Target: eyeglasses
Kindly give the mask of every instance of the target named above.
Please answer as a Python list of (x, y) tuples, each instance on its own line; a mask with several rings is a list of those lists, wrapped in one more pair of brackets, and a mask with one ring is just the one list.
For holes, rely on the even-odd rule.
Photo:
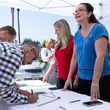
[(82, 11), (87, 11), (87, 9), (80, 9), (76, 10), (73, 14), (74, 15), (77, 13), (84, 12)]

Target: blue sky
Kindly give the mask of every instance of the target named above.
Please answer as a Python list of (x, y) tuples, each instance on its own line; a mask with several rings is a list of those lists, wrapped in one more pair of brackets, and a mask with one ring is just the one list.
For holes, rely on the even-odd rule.
[[(38, 12), (36, 11), (37, 12), (34, 11), (20, 10), (20, 30), (21, 40), (22, 42), (24, 38), (31, 38), (32, 40), (36, 40), (37, 42), (37, 40), (42, 43), (45, 39), (52, 38), (56, 39), (56, 35), (54, 33), (54, 28), (53, 26), (54, 22), (58, 20), (58, 19), (62, 19), (62, 18), (67, 20), (70, 26), (72, 34), (74, 35), (75, 31), (76, 33), (77, 27), (77, 23), (75, 21), (73, 16), (69, 17), (70, 16), (63, 16), (52, 14)], [(10, 7), (6, 7), (0, 6), (0, 26), (9, 25), (13, 24), (12, 23), (11, 16), (11, 11)], [(110, 26), (109, 19), (107, 20), (108, 19), (102, 21), (102, 22), (107, 28), (109, 32), (109, 30)], [(14, 22), (16, 31), (18, 30), (17, 27), (17, 12), (15, 8), (15, 18)], [(18, 37), (17, 35), (17, 39), (18, 41)]]
[[(52, 38), (56, 39), (56, 35), (54, 33), (54, 28), (53, 26), (54, 22), (58, 20), (58, 19), (62, 19), (62, 18), (67, 20), (70, 26), (72, 34), (76, 31), (77, 27), (77, 25), (75, 21), (74, 22), (74, 18), (73, 16), (69, 17), (70, 16), (64, 16), (52, 14), (38, 12), (36, 11), (37, 12), (34, 11), (20, 10), (20, 30), (21, 40), (22, 42), (24, 38), (31, 38), (33, 40), (37, 40), (41, 42), (48, 38)], [(0, 6), (0, 26), (8, 25), (12, 25), (11, 15), (11, 11), (10, 7), (4, 7)], [(14, 26), (17, 32), (18, 29), (17, 26), (17, 12), (15, 8), (15, 11), (14, 16), (15, 14)], [(17, 39), (18, 41), (18, 38)]]

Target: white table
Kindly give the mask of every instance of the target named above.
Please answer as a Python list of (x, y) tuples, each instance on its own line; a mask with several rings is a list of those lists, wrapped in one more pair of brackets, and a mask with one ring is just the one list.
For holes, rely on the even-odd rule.
[[(25, 71), (26, 69), (23, 70), (23, 69), (17, 71), (15, 75), (15, 79), (17, 79), (17, 80), (21, 80), (21, 79), (41, 79), (43, 77), (43, 71), (42, 71), (42, 68), (41, 71), (38, 70), (38, 72), (36, 71), (36, 73), (35, 72), (33, 73), (33, 72), (27, 72), (27, 71)], [(38, 68), (39, 70), (40, 68)], [(27, 69), (28, 70), (28, 69)], [(37, 70), (37, 69), (36, 70)]]
[(44, 82), (40, 80), (23, 80), (21, 81), (16, 81), (17, 84), (21, 85), (20, 89), (21, 87), (21, 89), (30, 91), (31, 89), (35, 91), (38, 91), (44, 89), (45, 90), (49, 88), (50, 87), (55, 87), (55, 85), (52, 85), (48, 83)]
[[(44, 91), (48, 94), (43, 94), (39, 95), (39, 99), (36, 103), (32, 104), (17, 105), (11, 106), (10, 106), (9, 110), (110, 110), (110, 103), (105, 102), (104, 101), (102, 105), (99, 105), (91, 107), (87, 107), (82, 104), (83, 102), (91, 100), (90, 99), (90, 97), (85, 95), (80, 94), (70, 91), (54, 90), (50, 90), (47, 88), (52, 86), (48, 84), (47, 85), (46, 87), (46, 84), (47, 83), (43, 83), (40, 80), (40, 85), (41, 83), (42, 87), (40, 86), (36, 86), (36, 89), (34, 86), (33, 88), (29, 87), (28, 88), (26, 87), (22, 87), (22, 89), (29, 89), (27, 90), (33, 89), (34, 91), (35, 92)], [(47, 104), (40, 106), (38, 106), (38, 105), (52, 100), (56, 98), (57, 97), (61, 97), (61, 98), (57, 100)], [(80, 101), (72, 103), (69, 102), (74, 100), (80, 100)], [(64, 108), (60, 108), (60, 106), (64, 107)], [(45, 86), (44, 88), (43, 84), (45, 85)], [(64, 109), (65, 107), (67, 109)], [(31, 80), (30, 82), (32, 83)]]
[[(39, 62), (38, 61), (34, 61), (34, 62), (31, 63), (33, 64), (21, 65), (21, 66), (17, 72), (16, 71), (15, 78), (19, 80), (24, 79), (41, 79), (42, 78), (44, 73), (43, 69), (39, 66)], [(32, 70), (34, 69), (35, 70), (36, 68), (36, 71), (33, 72)], [(31, 70), (31, 71), (28, 70), (32, 69)], [(27, 70), (29, 71), (26, 71)]]

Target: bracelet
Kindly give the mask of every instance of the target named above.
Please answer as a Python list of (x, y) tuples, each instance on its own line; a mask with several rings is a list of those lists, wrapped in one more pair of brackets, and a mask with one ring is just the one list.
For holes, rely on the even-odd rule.
[(90, 85), (95, 86), (100, 86), (97, 84), (93, 83)]

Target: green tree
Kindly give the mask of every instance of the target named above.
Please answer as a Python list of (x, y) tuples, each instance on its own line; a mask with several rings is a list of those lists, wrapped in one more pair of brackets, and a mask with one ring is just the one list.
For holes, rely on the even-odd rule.
[(29, 38), (25, 38), (22, 43), (23, 44), (28, 43), (32, 43), (36, 46), (40, 46), (38, 47), (41, 48), (41, 43), (38, 41), (32, 40)]

